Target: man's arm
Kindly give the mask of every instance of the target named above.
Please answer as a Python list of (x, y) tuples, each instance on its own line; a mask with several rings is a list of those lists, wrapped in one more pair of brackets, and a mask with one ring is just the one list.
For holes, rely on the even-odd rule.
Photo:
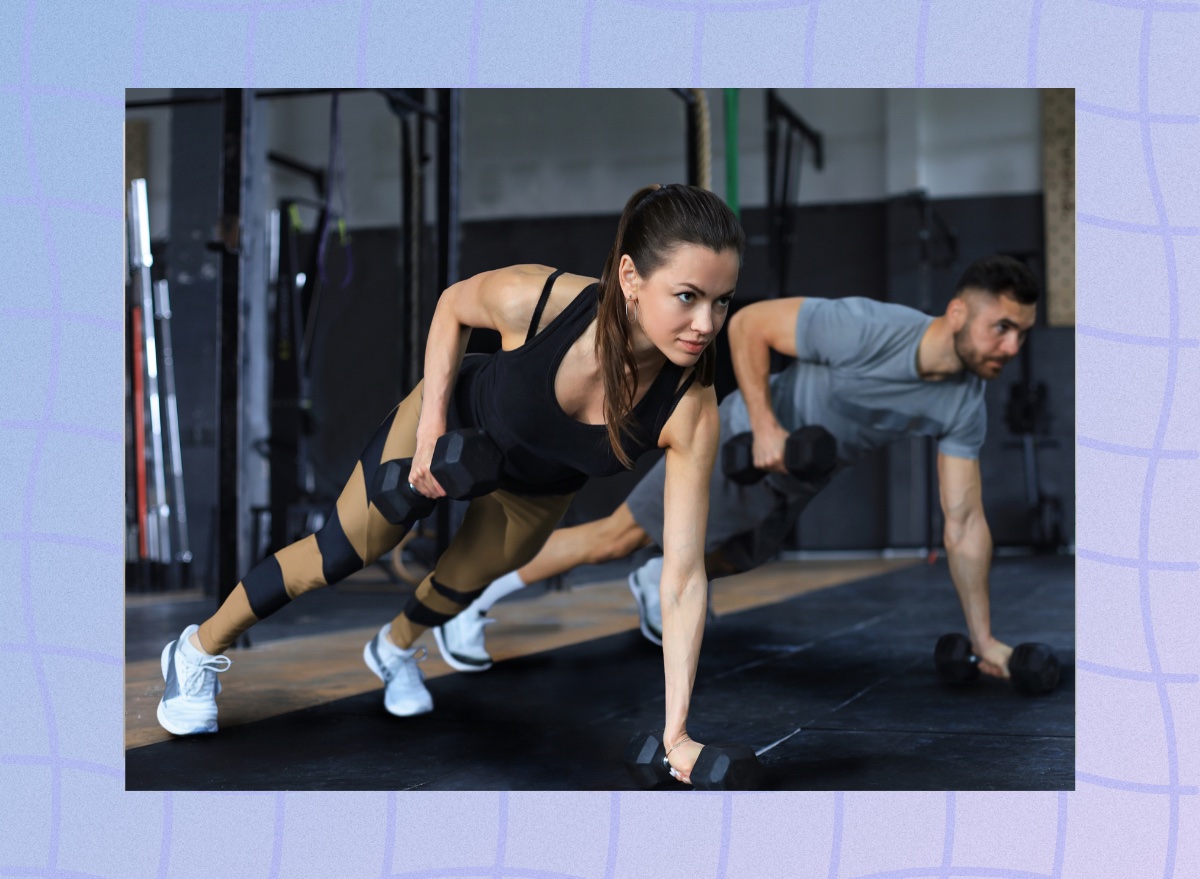
[(770, 400), (770, 355), (773, 350), (793, 358), (797, 354), (795, 335), (797, 320), (804, 298), (798, 297), (752, 303), (735, 313), (729, 322), (728, 331), (732, 362), (739, 388), (745, 401), (754, 437), (754, 463), (759, 469), (784, 472), (783, 451), (788, 432), (777, 420)]
[(941, 503), (945, 520), (944, 539), (951, 576), (962, 606), (974, 652), (980, 659), (980, 670), (993, 676), (1008, 677), (1007, 663), (1012, 649), (993, 638), (991, 630), (988, 576), (993, 547), (990, 531), (983, 510), (979, 461), (938, 453), (938, 470)]

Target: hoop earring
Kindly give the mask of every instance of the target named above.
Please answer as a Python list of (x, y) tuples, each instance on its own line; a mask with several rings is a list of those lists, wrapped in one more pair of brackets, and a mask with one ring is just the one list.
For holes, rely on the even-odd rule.
[[(631, 323), (636, 323), (638, 316), (638, 305), (636, 300), (626, 299), (625, 309), (627, 321)], [(629, 308), (629, 304), (632, 300), (634, 306), (632, 318), (630, 315)]]

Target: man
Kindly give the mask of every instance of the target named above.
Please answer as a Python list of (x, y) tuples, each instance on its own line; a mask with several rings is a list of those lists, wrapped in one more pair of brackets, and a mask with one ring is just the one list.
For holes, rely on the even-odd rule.
[[(986, 434), (984, 387), (1020, 349), (1035, 321), (1038, 287), (1034, 276), (1016, 259), (994, 255), (967, 267), (943, 316), (933, 318), (908, 307), (859, 298), (838, 299), (792, 298), (752, 303), (732, 317), (727, 327), (738, 388), (720, 406), (722, 444), (741, 432), (753, 431), (753, 463), (769, 475), (754, 485), (739, 485), (726, 477), (719, 462), (712, 475), (706, 545), (712, 574), (749, 570), (778, 553), (802, 509), (839, 471), (892, 441), (915, 435), (935, 436), (945, 544), (951, 577), (963, 608), (973, 649), (985, 674), (1006, 678), (1011, 648), (992, 636), (988, 592), (992, 539), (983, 511), (978, 454)], [(435, 634), (444, 659), (460, 671), (482, 671), (492, 665), (482, 640), (487, 610), (503, 596), (527, 584), (584, 564), (619, 559), (652, 542), (661, 545), (664, 462), (657, 463), (613, 515), (590, 523), (558, 530), (530, 564), (493, 582), (474, 604)], [(804, 425), (823, 425), (837, 439), (837, 470), (815, 481), (801, 481), (784, 470), (784, 446), (789, 433)], [(658, 586), (663, 560), (656, 556), (632, 574), (628, 582), (638, 604), (643, 635), (661, 645), (661, 614)], [(797, 358), (775, 377), (768, 373), (771, 351)]]

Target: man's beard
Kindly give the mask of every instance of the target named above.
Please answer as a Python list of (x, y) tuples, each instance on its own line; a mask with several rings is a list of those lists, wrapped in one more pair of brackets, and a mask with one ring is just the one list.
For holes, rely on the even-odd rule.
[(988, 380), (996, 377), (991, 373), (992, 368), (1001, 369), (1007, 359), (999, 358), (984, 358), (970, 341), (969, 324), (955, 333), (953, 339), (955, 352), (966, 370), (979, 377)]

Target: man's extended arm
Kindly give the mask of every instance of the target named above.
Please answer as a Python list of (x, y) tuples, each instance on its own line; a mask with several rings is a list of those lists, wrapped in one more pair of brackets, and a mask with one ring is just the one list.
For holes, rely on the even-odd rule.
[(941, 501), (945, 520), (944, 539), (951, 576), (962, 606), (973, 648), (980, 661), (980, 671), (996, 676), (1008, 677), (1007, 663), (1012, 649), (994, 638), (991, 629), (988, 579), (993, 546), (989, 528), (983, 510), (979, 461), (938, 454), (938, 465)]

